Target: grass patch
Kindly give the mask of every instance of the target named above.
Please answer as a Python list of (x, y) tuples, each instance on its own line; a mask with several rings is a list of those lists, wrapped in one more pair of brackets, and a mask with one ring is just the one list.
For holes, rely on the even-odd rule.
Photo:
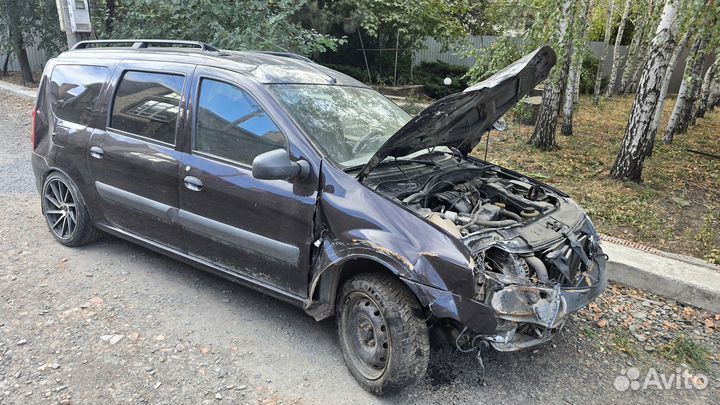
[[(538, 151), (527, 144), (534, 127), (511, 123), (507, 132), (491, 134), (488, 156), (489, 161), (542, 180), (566, 192), (587, 210), (600, 232), (626, 239), (637, 241), (662, 250), (699, 257), (720, 263), (720, 206), (720, 160), (689, 152), (691, 148), (720, 156), (720, 110), (709, 113), (690, 128), (688, 134), (676, 135), (673, 145), (664, 145), (661, 140), (656, 144), (653, 156), (645, 161), (643, 173), (644, 183), (621, 182), (610, 179), (608, 175), (622, 141), (632, 102), (632, 97), (615, 97), (595, 106), (590, 98), (583, 96), (575, 115), (573, 136), (564, 136), (557, 132), (558, 150), (547, 152)], [(660, 139), (674, 104), (674, 98), (665, 103), (665, 113), (658, 132)], [(485, 141), (478, 145), (473, 154), (482, 158), (485, 154)]]
[(627, 354), (632, 357), (636, 357), (635, 343), (632, 337), (628, 331), (618, 328), (614, 328), (612, 332), (610, 339), (611, 344), (618, 350)]
[(681, 335), (672, 340), (671, 342), (660, 347), (658, 351), (661, 355), (667, 359), (675, 362), (687, 364), (695, 368), (710, 373), (710, 368), (709, 361), (710, 353), (705, 347), (697, 343), (688, 337)]

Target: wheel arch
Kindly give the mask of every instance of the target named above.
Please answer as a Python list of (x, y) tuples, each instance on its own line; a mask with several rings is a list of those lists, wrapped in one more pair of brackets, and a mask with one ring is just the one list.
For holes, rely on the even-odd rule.
[(357, 252), (349, 253), (319, 267), (315, 267), (315, 271), (310, 284), (308, 301), (304, 309), (317, 320), (321, 320), (333, 316), (338, 292), (345, 281), (358, 274), (376, 273), (383, 274), (391, 274), (405, 285), (415, 298), (420, 301), (411, 284), (406, 282), (406, 278), (410, 269), (397, 259), (376, 251), (369, 252)]

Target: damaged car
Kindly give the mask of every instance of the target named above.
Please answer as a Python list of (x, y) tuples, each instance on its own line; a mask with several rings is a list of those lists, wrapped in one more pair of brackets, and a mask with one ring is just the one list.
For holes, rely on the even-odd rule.
[(488, 346), (500, 351), (524, 350), (549, 341), (572, 314), (596, 298), (607, 285), (606, 259), (592, 221), (568, 195), (547, 184), (472, 156), (473, 149), (511, 107), (547, 77), (557, 58), (550, 47), (542, 47), (465, 91), (445, 97), (413, 117), (363, 83), (292, 53), (223, 51), (201, 42), (157, 40), (82, 41), (47, 64), (32, 114), (32, 163), (45, 220), (53, 237), (68, 247), (92, 242), (102, 230), (301, 307), (317, 320), (336, 318), (339, 344), (348, 369), (362, 387), (378, 395), (400, 390), (423, 376), (429, 361), (429, 328), (443, 328), (462, 351)]

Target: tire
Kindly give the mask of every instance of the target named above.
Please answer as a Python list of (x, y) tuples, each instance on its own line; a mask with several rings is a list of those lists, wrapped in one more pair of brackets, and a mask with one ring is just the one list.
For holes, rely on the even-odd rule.
[(365, 390), (377, 395), (384, 395), (401, 390), (423, 377), (427, 370), (430, 349), (429, 345), (428, 330), (419, 303), (411, 292), (396, 278), (388, 274), (360, 274), (346, 281), (340, 291), (337, 302), (336, 315), (340, 345), (346, 365), (353, 376)]
[(81, 194), (70, 178), (59, 172), (53, 172), (48, 175), (43, 184), (41, 199), (42, 211), (49, 229), (54, 238), (63, 245), (71, 247), (83, 245), (95, 240), (99, 236), (99, 232), (93, 225)]

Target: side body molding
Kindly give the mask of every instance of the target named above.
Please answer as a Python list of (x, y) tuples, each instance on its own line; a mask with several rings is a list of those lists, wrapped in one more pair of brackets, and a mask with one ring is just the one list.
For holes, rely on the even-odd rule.
[(199, 233), (211, 236), (222, 242), (273, 257), (274, 259), (296, 265), (301, 252), (298, 247), (219, 222), (202, 216), (161, 203), (97, 181), (95, 185), (100, 197), (119, 205), (155, 216), (165, 221), (178, 224)]

